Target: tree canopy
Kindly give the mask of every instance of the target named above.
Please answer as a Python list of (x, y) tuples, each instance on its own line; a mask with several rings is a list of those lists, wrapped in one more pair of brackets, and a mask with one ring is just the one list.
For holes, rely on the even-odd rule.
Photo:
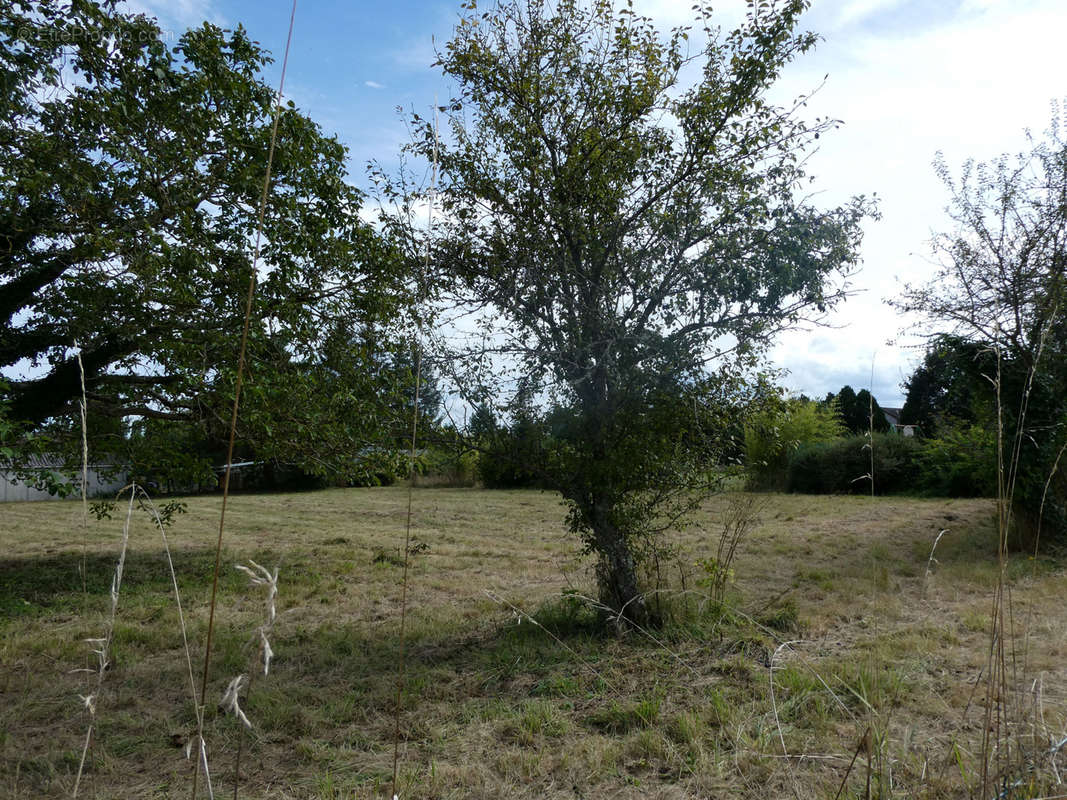
[[(958, 422), (974, 422), (991, 408), (986, 404), (988, 383), (981, 375), (991, 367), (990, 359), (983, 353), (983, 345), (955, 336), (945, 335), (936, 338), (930, 342), (922, 361), (903, 385), (906, 395), (901, 418), (908, 423), (918, 425), (923, 435), (934, 436), (942, 429)], [(987, 412), (982, 419), (987, 424), (993, 422)]]
[(802, 120), (803, 97), (786, 109), (771, 104), (766, 94), (786, 64), (815, 45), (816, 36), (794, 30), (806, 2), (756, 3), (741, 28), (724, 34), (711, 25), (710, 8), (698, 8), (706, 42), (690, 54), (688, 29), (663, 35), (630, 8), (599, 2), (512, 0), (481, 14), (473, 1), (438, 60), (458, 94), (445, 108), (447, 128), (438, 144), (433, 122), (415, 115), (413, 153), (440, 162), (442, 219), (431, 232), (432, 262), (460, 307), (489, 310), (491, 325), (478, 347), (452, 351), (453, 370), (474, 401), (503, 395), (499, 356), (516, 365), (521, 378), (575, 413), (549, 464), (548, 485), (561, 491), (570, 504), (572, 525), (598, 558), (598, 576), (603, 603), (637, 617), (643, 613), (634, 560), (644, 536), (675, 520), (694, 498), (697, 448), (688, 447), (712, 399), (740, 389), (737, 371), (704, 372), (729, 354), (751, 358), (774, 333), (805, 316), (818, 315), (843, 296), (841, 279), (855, 263), (862, 219), (872, 208), (862, 199), (825, 211), (809, 205), (798, 190), (806, 181), (801, 154), (836, 122)]
[[(199, 425), (207, 435), (228, 416), (257, 215), (269, 144), (274, 92), (260, 77), (270, 57), (239, 27), (231, 32), (206, 23), (168, 46), (155, 21), (103, 3), (16, 2), (0, 21), (0, 60), (6, 67), (0, 102), (0, 366), (11, 378), (0, 400), (10, 420), (33, 432), (47, 425), (56, 436), (69, 429), (84, 378), (95, 431), (107, 430), (106, 450), (121, 450), (121, 428), (107, 419)], [(338, 467), (328, 444), (339, 450), (369, 437), (378, 420), (365, 403), (381, 389), (372, 363), (404, 298), (395, 249), (358, 217), (362, 194), (345, 180), (346, 148), (289, 103), (281, 110), (272, 179), (263, 220), (263, 245), (250, 345), (250, 377), (241, 435), (267, 455), (301, 460), (314, 470)]]
[(846, 385), (835, 395), (828, 395), (826, 399), (827, 404), (836, 400), (837, 410), (847, 431), (855, 435), (861, 435), (873, 432), (883, 433), (889, 431), (889, 424), (883, 411), (868, 389), (862, 389), (857, 393), (850, 385)]

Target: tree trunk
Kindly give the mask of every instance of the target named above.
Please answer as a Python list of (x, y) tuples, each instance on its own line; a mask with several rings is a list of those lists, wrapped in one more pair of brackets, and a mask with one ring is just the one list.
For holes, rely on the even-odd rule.
[(595, 503), (591, 521), (598, 558), (596, 573), (600, 602), (631, 622), (643, 626), (648, 623), (648, 611), (646, 602), (639, 588), (634, 555), (624, 533), (611, 521), (610, 508), (605, 502)]
[[(636, 560), (626, 531), (619, 525), (616, 514), (620, 498), (616, 487), (597, 470), (592, 468), (578, 483), (583, 488), (571, 496), (580, 510), (598, 558), (596, 573), (600, 603), (630, 622), (643, 627), (649, 623), (648, 606), (639, 587)], [(579, 393), (586, 428), (585, 435), (589, 456), (594, 463), (609, 463), (618, 456), (611, 452), (609, 431), (617, 411), (617, 387), (606, 366), (611, 360), (610, 353), (598, 353), (589, 381), (579, 382), (583, 388)], [(598, 329), (593, 329), (588, 337), (593, 341), (610, 340)]]

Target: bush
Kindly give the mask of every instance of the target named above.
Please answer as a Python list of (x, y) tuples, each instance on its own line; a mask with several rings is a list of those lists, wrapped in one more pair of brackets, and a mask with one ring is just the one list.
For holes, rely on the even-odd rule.
[[(870, 478), (871, 458), (867, 436), (853, 436), (826, 442), (815, 442), (803, 445), (796, 450), (788, 465), (788, 491), (818, 494), (862, 494), (870, 492)], [(917, 439), (891, 434), (875, 434), (873, 441), (875, 490), (877, 494), (921, 493), (920, 477), (922, 445)]]
[(488, 440), (477, 461), (479, 475), (484, 486), (490, 489), (541, 488), (543, 484), (541, 476), (534, 466), (544, 461), (544, 431), (535, 421), (522, 419), (512, 425), (510, 429), (497, 430)]
[(995, 496), (997, 491), (996, 448), (996, 435), (991, 428), (973, 424), (958, 424), (951, 426), (942, 426), (940, 436), (933, 438), (924, 439), (920, 462), (920, 483), (924, 493), (934, 496), (969, 497), (986, 497)]
[(811, 401), (791, 398), (775, 402), (751, 417), (745, 426), (745, 446), (749, 488), (759, 490), (784, 490), (789, 482), (789, 464), (798, 448), (820, 442), (828, 442), (841, 436), (845, 430), (835, 405), (821, 405)]

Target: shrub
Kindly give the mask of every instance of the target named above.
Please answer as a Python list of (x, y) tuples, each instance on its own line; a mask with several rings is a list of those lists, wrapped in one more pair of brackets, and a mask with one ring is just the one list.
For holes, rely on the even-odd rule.
[[(871, 465), (868, 436), (854, 436), (827, 442), (815, 442), (803, 445), (796, 450), (788, 465), (788, 487), (790, 491), (818, 494), (847, 493), (870, 493), (869, 477)], [(877, 494), (912, 493), (920, 491), (920, 455), (924, 447), (917, 439), (891, 434), (875, 434), (873, 441), (875, 488)]]
[(996, 438), (994, 430), (985, 426), (962, 423), (950, 426), (942, 426), (939, 436), (923, 440), (920, 462), (919, 482), (924, 493), (935, 496), (969, 497), (980, 496), (995, 496), (997, 491), (996, 452)]
[(749, 488), (760, 490), (781, 490), (787, 487), (789, 480), (789, 464), (794, 454), (801, 446), (838, 439), (845, 431), (835, 404), (823, 405), (807, 400), (790, 398), (774, 402), (752, 416), (745, 426), (745, 446)]

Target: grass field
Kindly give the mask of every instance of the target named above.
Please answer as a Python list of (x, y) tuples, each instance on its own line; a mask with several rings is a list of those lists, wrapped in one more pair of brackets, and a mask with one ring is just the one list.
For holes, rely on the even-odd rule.
[[(701, 604), (699, 560), (714, 551), (722, 518), (738, 495), (711, 499), (693, 527), (675, 536), (676, 554), (660, 564), (661, 578), (683, 593), (663, 594), (678, 620), (660, 632), (606, 633), (578, 594), (593, 594), (589, 565), (566, 530), (559, 498), (539, 492), (420, 489), (414, 495), (414, 536), (428, 547), (412, 557), (401, 741), (401, 798), (836, 798), (875, 797), (969, 797), (978, 779), (989, 618), (997, 570), (991, 501), (762, 495), (758, 522), (738, 554), (728, 611)], [(241, 797), (386, 797), (391, 780), (405, 489), (383, 487), (231, 499), (206, 726), (216, 796), (231, 797), (238, 723), (214, 707), (230, 679), (253, 668), (263, 597), (233, 565), (251, 559), (281, 572), (271, 674), (257, 677), (241, 703), (252, 722), (242, 762)], [(88, 721), (82, 707), (91, 639), (103, 633), (123, 520), (89, 520), (86, 593), (79, 575), (84, 543), (77, 502), (0, 505), (0, 797), (70, 796)], [(98, 728), (82, 797), (188, 797), (192, 768), (181, 747), (195, 727), (170, 582), (158, 534), (142, 513), (134, 517), (114, 640), (113, 661), (97, 700)], [(1009, 562), (1017, 701), (1035, 754), (1063, 737), (1067, 692), (1064, 565), (1020, 556)], [(198, 496), (169, 530), (195, 655), (202, 658), (219, 499)], [(928, 559), (934, 539), (945, 528), (933, 562)]]

